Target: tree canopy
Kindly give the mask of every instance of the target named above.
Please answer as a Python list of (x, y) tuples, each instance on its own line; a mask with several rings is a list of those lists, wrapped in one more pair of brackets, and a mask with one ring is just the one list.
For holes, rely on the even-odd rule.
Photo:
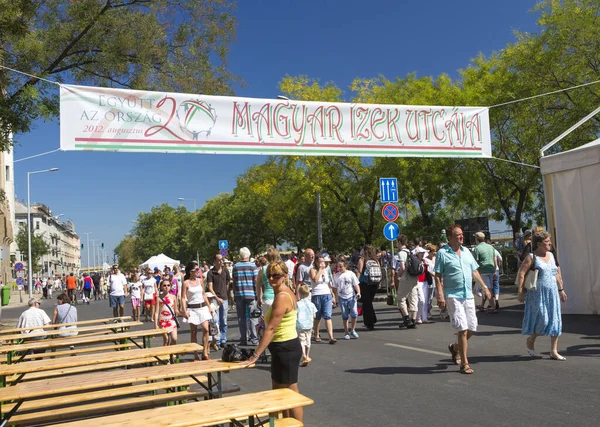
[(80, 83), (98, 86), (111, 86), (150, 90), (158, 90), (212, 94), (231, 94), (231, 84), (236, 79), (227, 69), (227, 53), (235, 32), (232, 2), (227, 0), (193, 0), (181, 1), (159, 0), (0, 0), (0, 64), (32, 75), (28, 76), (0, 68), (0, 149), (5, 150), (10, 147), (9, 135), (27, 132), (35, 119), (55, 117), (58, 112), (58, 91), (56, 86), (32, 76), (37, 76), (60, 82)]

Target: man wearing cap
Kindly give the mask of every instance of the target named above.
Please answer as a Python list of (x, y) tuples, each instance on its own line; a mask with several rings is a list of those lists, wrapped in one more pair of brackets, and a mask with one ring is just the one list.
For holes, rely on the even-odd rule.
[(233, 270), (234, 295), (236, 307), (239, 329), (241, 334), (240, 341), (240, 345), (247, 345), (249, 338), (251, 346), (258, 343), (257, 329), (258, 323), (258, 318), (249, 317), (249, 314), (257, 305), (255, 288), (258, 271), (255, 264), (250, 261), (250, 250), (244, 246), (239, 252), (241, 260), (234, 265)]
[[(490, 299), (488, 308), (490, 312), (494, 313), (497, 312), (496, 305), (496, 300), (499, 295), (499, 290), (496, 292), (493, 285), (495, 272), (496, 272), (497, 263), (494, 247), (485, 242), (485, 234), (482, 232), (475, 233), (475, 238), (477, 245), (472, 253), (479, 266), (478, 271), (483, 281), (492, 294), (492, 298)], [(485, 300), (482, 295), (481, 310), (485, 309)]]
[(231, 280), (231, 277), (228, 270), (223, 263), (223, 258), (221, 254), (217, 253), (214, 258), (214, 266), (208, 271), (207, 278), (207, 283), (208, 289), (215, 297), (218, 304), (218, 315), (214, 316), (218, 319), (218, 325), (220, 333), (220, 337), (215, 337), (216, 344), (224, 348), (227, 341), (227, 333), (228, 327), (227, 323), (228, 301), (228, 286)]
[(436, 255), (435, 272), (435, 281), (438, 295), (437, 300), (440, 310), (444, 311), (447, 306), (452, 326), (458, 333), (458, 343), (452, 343), (448, 347), (455, 364), (460, 365), (460, 372), (464, 374), (471, 374), (475, 372), (470, 368), (467, 356), (468, 340), (477, 329), (478, 324), (474, 299), (472, 289), (472, 282), (473, 278), (482, 285), (485, 295), (490, 298), (490, 293), (477, 270), (479, 266), (468, 249), (463, 244), (464, 239), (461, 225), (453, 225), (448, 229), (447, 234), (449, 241), (448, 245), (440, 248)]
[(109, 292), (109, 301), (113, 311), (113, 316), (115, 317), (124, 316), (124, 311), (125, 297), (127, 293), (127, 281), (124, 275), (119, 272), (118, 265), (116, 264), (112, 266), (112, 270), (107, 279), (107, 285)]
[[(28, 302), (29, 308), (22, 313), (19, 318), (16, 327), (19, 328), (29, 328), (21, 333), (23, 334), (36, 334), (45, 332), (42, 327), (51, 323), (51, 320), (44, 310), (40, 309), (41, 301), (37, 298), (31, 298)], [(34, 340), (46, 339), (47, 335), (33, 337), (30, 339)], [(37, 353), (45, 352), (45, 350), (37, 351)], [(33, 352), (36, 353), (35, 349)]]

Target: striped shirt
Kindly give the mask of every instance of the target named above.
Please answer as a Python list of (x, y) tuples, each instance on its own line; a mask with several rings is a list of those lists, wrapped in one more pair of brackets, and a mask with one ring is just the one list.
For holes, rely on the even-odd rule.
[(235, 287), (234, 290), (234, 296), (252, 300), (256, 298), (255, 289), (255, 281), (258, 274), (258, 270), (253, 262), (242, 261), (235, 264), (233, 268), (233, 275)]

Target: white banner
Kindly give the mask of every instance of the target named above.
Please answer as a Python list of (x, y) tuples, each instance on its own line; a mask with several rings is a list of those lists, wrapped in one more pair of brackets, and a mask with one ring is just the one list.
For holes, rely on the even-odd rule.
[(181, 94), (66, 85), (61, 85), (60, 97), (61, 150), (74, 150), (187, 153), (294, 155), (425, 157), (491, 157), (491, 149), (488, 107), (443, 107), (311, 102)]

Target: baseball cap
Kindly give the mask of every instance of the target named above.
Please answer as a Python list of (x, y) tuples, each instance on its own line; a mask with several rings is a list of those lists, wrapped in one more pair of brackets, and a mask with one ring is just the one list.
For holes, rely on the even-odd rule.
[(155, 271), (159, 271), (159, 268), (158, 267), (154, 267), (153, 271), (154, 270)]
[(476, 234), (475, 232), (475, 237), (479, 239), (485, 239), (485, 234), (482, 232), (477, 232)]
[(330, 257), (327, 253), (323, 253), (322, 256), (323, 257), (325, 262), (331, 262), (331, 258)]

